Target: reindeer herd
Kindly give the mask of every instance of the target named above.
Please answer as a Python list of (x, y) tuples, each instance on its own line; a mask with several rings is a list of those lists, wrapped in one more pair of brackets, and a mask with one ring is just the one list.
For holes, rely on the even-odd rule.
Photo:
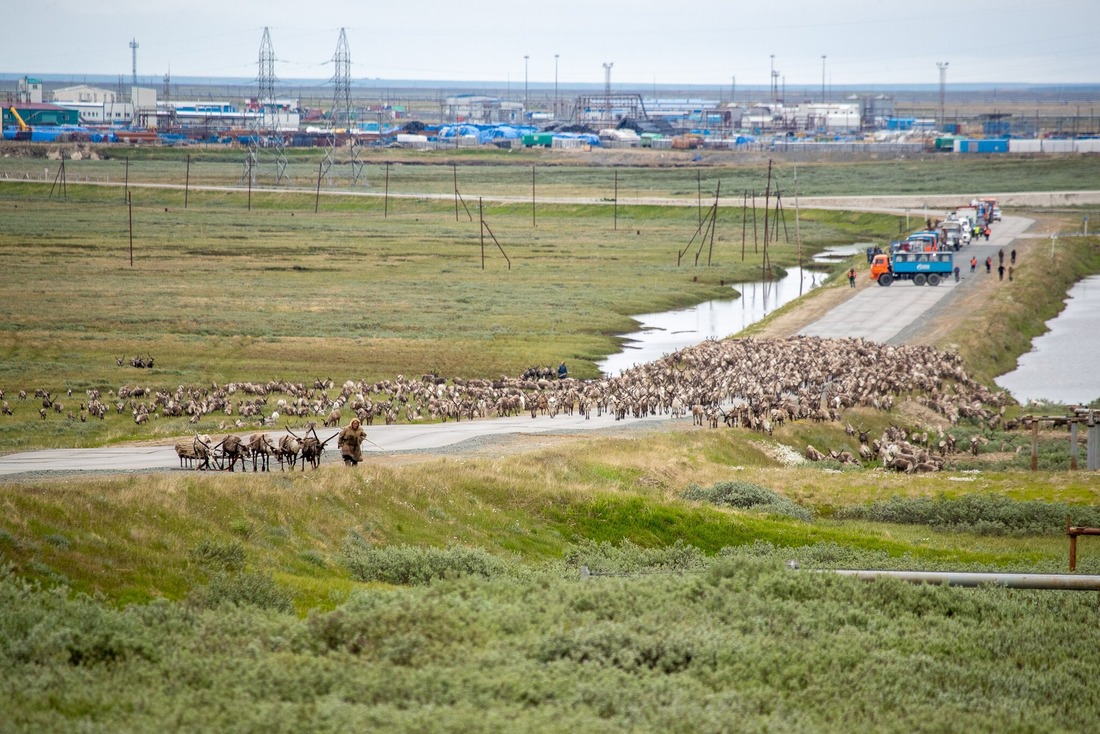
[[(846, 410), (861, 406), (890, 412), (897, 400), (913, 400), (941, 415), (952, 425), (964, 420), (992, 429), (1001, 423), (1008, 398), (1004, 392), (990, 390), (972, 378), (957, 355), (918, 345), (893, 346), (852, 338), (793, 337), (767, 340), (745, 339), (709, 340), (624, 371), (620, 376), (596, 379), (556, 378), (550, 369), (531, 369), (521, 377), (491, 379), (446, 379), (434, 374), (374, 382), (348, 380), (338, 388), (332, 380), (316, 380), (312, 386), (285, 381), (247, 382), (177, 387), (174, 391), (127, 385), (104, 398), (90, 389), (88, 403), (81, 401), (81, 420), (87, 412), (102, 418), (108, 410), (130, 413), (138, 425), (164, 418), (186, 417), (192, 424), (211, 416), (220, 416), (219, 430), (271, 428), (296, 417), (311, 426), (302, 437), (292, 433), (275, 442), (260, 431), (245, 441), (231, 433), (221, 443), (199, 448), (199, 437), (180, 442), (180, 465), (232, 469), (251, 457), (255, 468), (267, 465), (272, 457), (292, 468), (297, 460), (316, 466), (324, 447), (312, 425), (337, 426), (354, 416), (369, 427), (375, 421), (453, 421), (501, 416), (613, 415), (617, 419), (663, 415), (691, 419), (696, 426), (743, 428), (768, 434), (788, 421), (839, 421)], [(5, 401), (0, 410), (10, 412)]]
[(272, 457), (279, 463), (280, 471), (286, 466), (293, 470), (300, 459), (303, 472), (307, 463), (314, 469), (319, 467), (325, 446), (334, 436), (322, 441), (317, 434), (314, 426), (310, 425), (301, 437), (288, 428), (288, 433), (274, 442), (267, 433), (252, 433), (247, 442), (235, 434), (230, 434), (215, 444), (208, 434), (197, 434), (190, 439), (182, 439), (176, 442), (175, 449), (180, 461), (180, 468), (225, 470), (233, 472), (239, 461), (242, 471), (246, 471), (246, 460), (251, 459), (253, 472), (269, 471)]

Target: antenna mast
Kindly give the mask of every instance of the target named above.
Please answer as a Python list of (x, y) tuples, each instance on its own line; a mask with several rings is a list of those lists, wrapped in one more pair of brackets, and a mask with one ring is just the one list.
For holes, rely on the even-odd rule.
[(604, 116), (606, 121), (610, 123), (612, 116), (611, 83), (611, 70), (613, 66), (613, 62), (608, 62), (603, 64), (605, 75), (604, 101), (605, 105)]
[(137, 78), (137, 50), (139, 45), (134, 38), (129, 44), (132, 52), (132, 86), (136, 87), (138, 83)]
[(946, 74), (949, 62), (937, 62), (937, 66), (939, 70), (939, 92), (940, 112), (939, 129), (943, 131), (945, 123), (945, 92)]

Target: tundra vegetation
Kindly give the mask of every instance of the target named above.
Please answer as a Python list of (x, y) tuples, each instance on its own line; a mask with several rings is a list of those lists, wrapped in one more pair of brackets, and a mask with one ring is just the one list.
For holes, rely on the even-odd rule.
[[(223, 730), (582, 731), (1084, 730), (1100, 712), (1079, 651), (1096, 642), (1095, 594), (864, 583), (813, 571), (840, 567), (1057, 572), (1066, 570), (1065, 514), (1080, 524), (1099, 523), (1096, 478), (1067, 470), (1067, 435), (1043, 431), (1039, 473), (1026, 472), (1028, 437), (1004, 429), (1017, 408), (946, 420), (915, 392), (887, 411), (846, 405), (840, 421), (785, 421), (770, 431), (692, 425), (690, 418), (582, 437), (560, 436), (537, 449), (485, 448), (468, 454), (268, 474), (172, 472), (117, 476), (29, 477), (0, 483), (0, 664), (6, 728), (13, 731)], [(135, 265), (129, 268), (122, 189), (74, 186), (72, 167), (67, 201), (47, 201), (48, 185), (0, 182), (0, 256), (11, 312), (0, 332), (0, 388), (13, 415), (0, 415), (1, 446), (93, 445), (135, 438), (179, 439), (180, 462), (193, 461), (223, 436), (213, 418), (193, 425), (181, 414), (138, 423), (129, 411), (80, 422), (53, 412), (107, 403), (124, 386), (172, 392), (179, 386), (282, 378), (335, 389), (345, 379), (380, 381), (402, 373), (492, 380), (564, 358), (581, 378), (630, 326), (629, 315), (711, 298), (760, 269), (759, 253), (740, 261), (740, 212), (720, 212), (715, 266), (674, 266), (699, 222), (695, 207), (623, 206), (616, 231), (607, 205), (539, 204), (534, 228), (529, 205), (486, 203), (486, 218), (514, 262), (510, 272), (498, 257), (480, 269), (478, 230), (446, 200), (361, 198), (326, 196), (315, 216), (310, 193), (254, 191), (251, 214), (242, 192), (189, 192), (134, 189)], [(1066, 237), (1054, 256), (1021, 268), (1013, 284), (936, 345), (955, 353), (986, 388), (1057, 309), (1061, 286), (1099, 269), (1095, 239)], [(936, 432), (937, 424), (959, 446), (977, 446), (934, 474), (888, 473), (878, 458), (852, 466), (831, 457), (858, 453), (862, 437)], [(802, 211), (805, 249), (888, 238), (901, 224), (896, 216)], [(694, 198), (695, 171), (630, 171), (658, 191)], [(562, 170), (561, 195), (602, 197), (608, 171)], [(136, 150), (131, 181), (181, 163)], [(820, 167), (819, 178), (850, 182), (817, 193), (859, 193), (846, 166)], [(952, 179), (961, 169), (946, 161), (928, 193), (969, 193)], [(1079, 543), (1079, 571), (1100, 574), (1100, 547)], [(770, 252), (777, 266), (798, 263), (793, 233)], [(1045, 162), (1016, 161), (1011, 171), (1022, 182), (1049, 172)], [(858, 166), (889, 191), (897, 163)], [(116, 364), (119, 354), (154, 355), (155, 367), (139, 371)], [(1080, 216), (1054, 211), (1048, 225), (1066, 231)], [(459, 179), (468, 204), (480, 168)], [(799, 458), (808, 444), (823, 449), (818, 464)], [(793, 230), (793, 196), (785, 185), (787, 223)], [(494, 167), (486, 176), (531, 176)], [(277, 459), (302, 450), (280, 443)]]

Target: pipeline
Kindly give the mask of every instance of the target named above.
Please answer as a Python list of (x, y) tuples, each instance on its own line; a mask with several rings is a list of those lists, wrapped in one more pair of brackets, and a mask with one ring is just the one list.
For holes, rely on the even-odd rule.
[[(1100, 591), (1100, 575), (1040, 574), (906, 571), (864, 570), (833, 570), (821, 569), (815, 571), (819, 573), (834, 573), (847, 576), (853, 576), (864, 580), (871, 581), (881, 578), (892, 578), (915, 583), (944, 584), (963, 587), (996, 586), (1017, 589)], [(793, 569), (798, 566), (789, 564)]]

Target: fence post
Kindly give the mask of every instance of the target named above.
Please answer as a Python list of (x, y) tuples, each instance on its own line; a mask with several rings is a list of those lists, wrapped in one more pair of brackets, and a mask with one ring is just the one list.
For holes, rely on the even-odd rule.
[(1087, 470), (1092, 471), (1100, 470), (1100, 424), (1097, 423), (1094, 412), (1090, 410), (1088, 414), (1087, 423), (1088, 428), (1087, 437)]

